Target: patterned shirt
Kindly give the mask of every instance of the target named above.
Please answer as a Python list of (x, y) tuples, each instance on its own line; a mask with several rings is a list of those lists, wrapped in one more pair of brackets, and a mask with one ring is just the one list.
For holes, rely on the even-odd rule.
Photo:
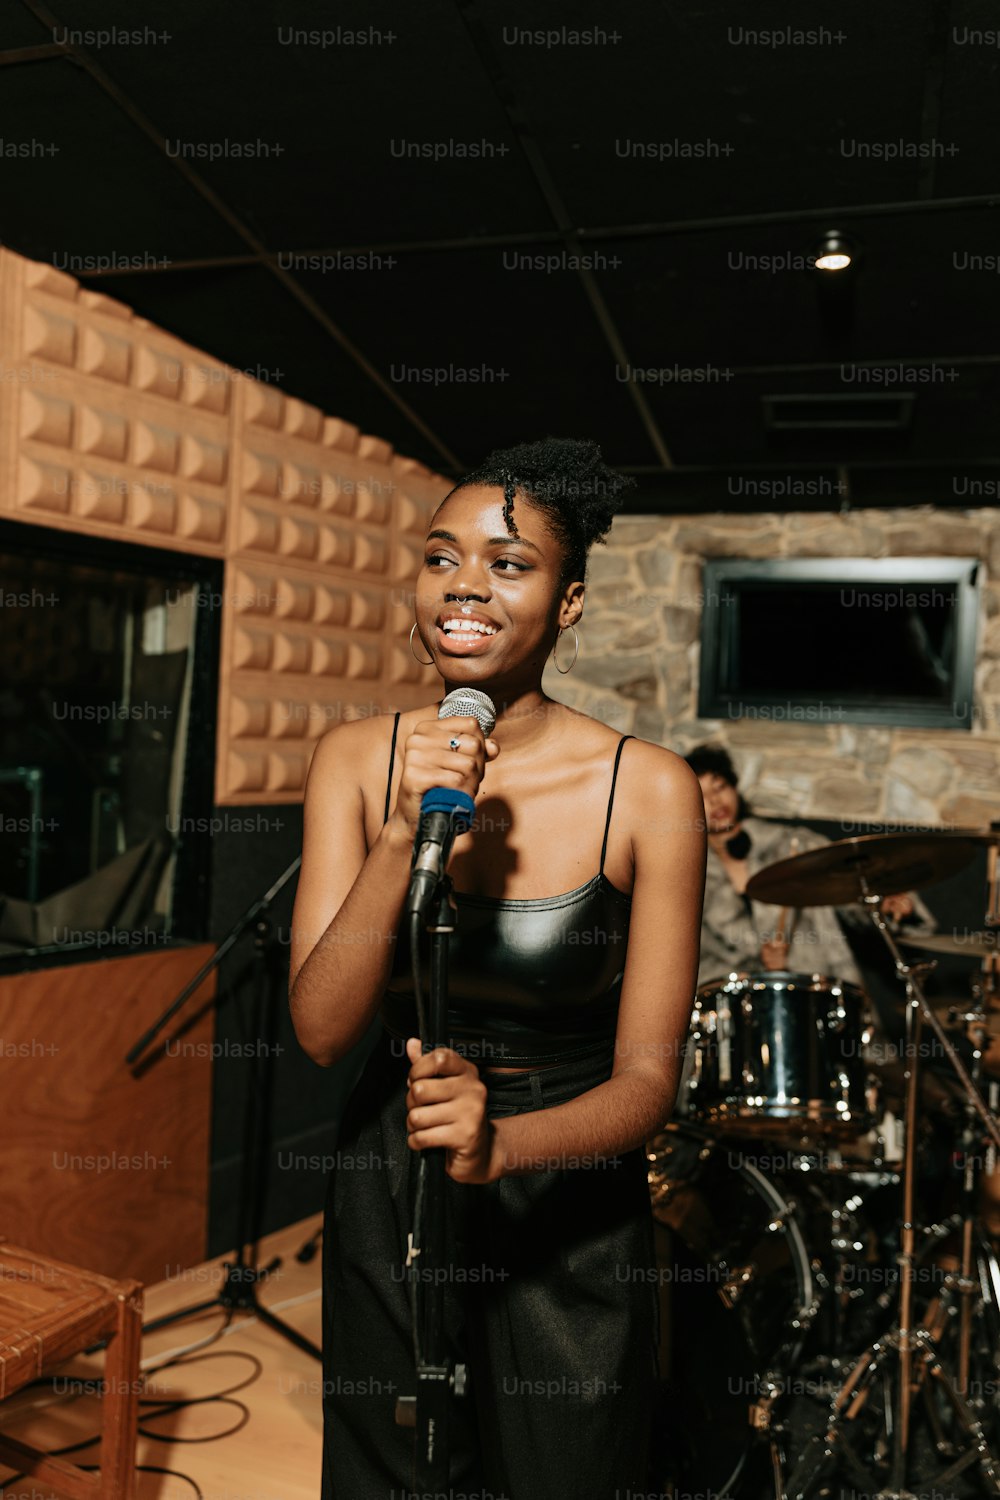
[[(761, 944), (776, 938), (782, 907), (748, 899), (735, 891), (721, 859), (709, 848), (698, 977), (699, 985), (734, 970), (762, 971)], [(871, 919), (864, 907), (854, 903), (844, 907), (819, 906), (788, 909), (784, 935), (789, 942), (787, 969), (800, 973), (820, 973), (856, 984), (863, 982), (837, 915), (850, 925), (870, 925)], [(746, 861), (749, 876), (774, 863), (796, 854), (826, 846), (831, 841), (807, 827), (748, 816), (740, 824), (752, 843)], [(919, 898), (911, 893), (919, 928), (932, 931), (935, 920)]]

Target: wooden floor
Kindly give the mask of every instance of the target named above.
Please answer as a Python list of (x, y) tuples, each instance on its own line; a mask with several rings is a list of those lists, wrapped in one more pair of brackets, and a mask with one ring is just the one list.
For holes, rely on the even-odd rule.
[[(198, 1500), (198, 1491), (207, 1500), (317, 1500), (320, 1486), (322, 1373), (318, 1362), (252, 1315), (237, 1312), (219, 1339), (190, 1355), (190, 1363), (153, 1374), (153, 1367), (224, 1327), (226, 1313), (214, 1310), (144, 1334), (142, 1356), (147, 1398), (203, 1397), (249, 1381), (229, 1398), (248, 1407), (249, 1418), (239, 1431), (209, 1442), (190, 1442), (232, 1429), (243, 1416), (236, 1405), (209, 1401), (149, 1420), (149, 1428), (164, 1435), (163, 1441), (139, 1434), (137, 1464), (180, 1471), (178, 1476), (140, 1471), (137, 1476), (136, 1500)], [(55, 1391), (38, 1386), (21, 1391), (0, 1408), (4, 1433), (50, 1450), (78, 1441), (99, 1430), (100, 1406), (92, 1387), (102, 1376), (102, 1355), (77, 1358), (58, 1369)], [(321, 1340), (320, 1254), (304, 1265), (294, 1255), (320, 1224), (320, 1214), (268, 1237), (261, 1243), (260, 1264), (280, 1254), (283, 1263), (260, 1290), (259, 1301), (316, 1344)], [(192, 1268), (177, 1268), (166, 1281), (146, 1289), (144, 1322), (216, 1295), (222, 1282), (222, 1262), (232, 1255)], [(31, 1500), (51, 1493), (25, 1478), (4, 1487), (4, 1500)], [(82, 1464), (97, 1463), (97, 1444), (67, 1457)], [(154, 1407), (140, 1407), (140, 1428), (144, 1418)], [(180, 1474), (194, 1480), (195, 1490)]]

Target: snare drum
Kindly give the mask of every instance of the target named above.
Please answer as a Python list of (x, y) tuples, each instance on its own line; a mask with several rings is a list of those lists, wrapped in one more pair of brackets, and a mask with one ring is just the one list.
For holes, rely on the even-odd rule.
[(786, 1137), (790, 1134), (855, 1137), (875, 1124), (866, 1094), (867, 1072), (863, 1052), (867, 1040), (865, 999), (859, 987), (827, 976), (770, 971), (732, 973), (699, 986), (692, 1015), (679, 1113), (721, 1132)]

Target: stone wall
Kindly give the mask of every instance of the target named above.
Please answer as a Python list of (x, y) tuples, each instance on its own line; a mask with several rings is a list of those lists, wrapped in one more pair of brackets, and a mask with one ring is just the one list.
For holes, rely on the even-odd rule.
[[(544, 689), (552, 696), (619, 728), (683, 753), (707, 739), (727, 745), (741, 771), (741, 786), (759, 813), (918, 826), (982, 825), (1000, 817), (1000, 585), (1000, 528), (1000, 510), (941, 511), (927, 506), (896, 510), (860, 510), (837, 515), (804, 513), (716, 514), (663, 517), (619, 516), (606, 543), (591, 552), (585, 614), (580, 626), (580, 656), (569, 675), (546, 670)], [(985, 565), (977, 656), (975, 708), (969, 729), (930, 730), (797, 719), (698, 719), (697, 704), (703, 565), (705, 558), (882, 557), (979, 556)], [(572, 659), (572, 641), (563, 637), (558, 650), (562, 665)]]

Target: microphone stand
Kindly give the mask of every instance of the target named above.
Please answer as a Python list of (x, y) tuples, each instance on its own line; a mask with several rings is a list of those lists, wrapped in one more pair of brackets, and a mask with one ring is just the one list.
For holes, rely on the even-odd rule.
[(321, 1357), (321, 1348), (258, 1301), (257, 1287), (282, 1266), (281, 1257), (274, 1257), (265, 1267), (258, 1264), (262, 1195), (272, 1099), (271, 1049), (277, 1028), (276, 993), (282, 970), (282, 956), (274, 935), (271, 909), (273, 900), (301, 866), (301, 856), (292, 861), (276, 881), (243, 912), (221, 944), (142, 1037), (127, 1051), (126, 1063), (149, 1062), (148, 1046), (253, 923), (256, 978), (253, 1006), (254, 1030), (267, 1049), (264, 1055), (255, 1050), (244, 1110), (244, 1141), (242, 1151), (242, 1174), (237, 1202), (237, 1248), (234, 1260), (223, 1262), (224, 1282), (218, 1294), (144, 1323), (147, 1332), (218, 1307), (231, 1317), (235, 1310), (246, 1311), (318, 1361)]
[[(449, 1219), (446, 1174), (446, 1148), (427, 1148), (421, 1152), (406, 1265), (409, 1272), (417, 1387), (416, 1397), (398, 1397), (395, 1410), (396, 1423), (416, 1428), (413, 1474), (414, 1497), (450, 1492), (450, 1402), (466, 1392), (466, 1364), (454, 1364), (447, 1346), (444, 1323), (445, 1289), (455, 1257), (453, 1228)], [(464, 791), (438, 787), (425, 792), (421, 802), (422, 824), (414, 847), (409, 894), (404, 908), (410, 924), (410, 943), (414, 993), (424, 1053), (447, 1044), (449, 934), (456, 929), (457, 908), (447, 867), (453, 837), (469, 828), (475, 816), (475, 799)], [(497, 714), (490, 697), (476, 689), (455, 690), (447, 695), (439, 710), (438, 719), (468, 714), (476, 719), (485, 735), (492, 732)], [(431, 934), (430, 1012), (425, 1019), (420, 978), (420, 920), (431, 912), (426, 930)]]
[[(397, 1424), (415, 1428), (413, 1494), (447, 1493), (450, 1489), (450, 1406), (452, 1395), (463, 1396), (466, 1385), (466, 1365), (452, 1362), (445, 1335), (445, 1286), (455, 1259), (453, 1227), (448, 1212), (445, 1147), (433, 1147), (422, 1150), (407, 1261), (412, 1289), (417, 1395), (397, 1397), (395, 1415)], [(430, 1000), (421, 1038), (424, 1053), (447, 1044), (449, 934), (456, 928), (457, 908), (449, 875), (441, 873), (427, 907), (432, 915), (425, 928), (431, 934)], [(415, 993), (421, 1011), (416, 938), (419, 933), (419, 918), (412, 920)]]

